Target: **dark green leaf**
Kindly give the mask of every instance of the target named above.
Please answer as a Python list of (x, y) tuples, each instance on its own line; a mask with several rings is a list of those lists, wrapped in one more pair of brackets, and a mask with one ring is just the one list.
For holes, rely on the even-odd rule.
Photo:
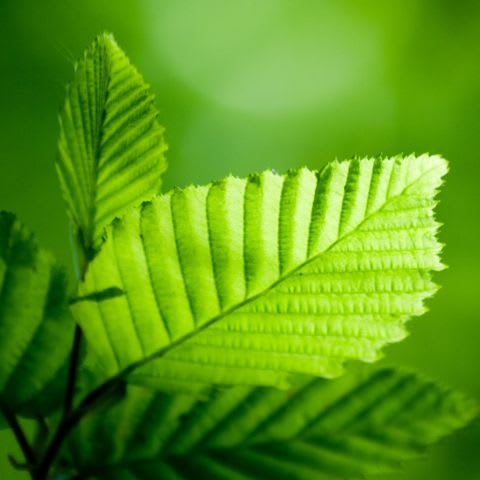
[(49, 254), (39, 248), (31, 233), (20, 224), (12, 214), (3, 212), (0, 215), (0, 401), (8, 405), (12, 411), (30, 416), (43, 415), (51, 412), (58, 406), (62, 396), (66, 375), (66, 367), (73, 335), (74, 323), (68, 308), (65, 275), (55, 264)]
[(92, 417), (83, 422), (70, 441), (70, 459), (82, 473), (82, 478), (135, 479), (262, 479), (309, 480), (326, 477), (359, 478), (365, 475), (395, 471), (404, 462), (420, 455), (427, 446), (468, 423), (478, 412), (477, 404), (463, 395), (408, 372), (391, 369), (371, 370), (360, 373), (350, 373), (337, 380), (305, 379), (298, 388), (288, 391), (257, 387), (236, 387), (217, 391), (206, 401), (183, 395), (170, 396), (132, 385), (126, 399), (109, 413)]

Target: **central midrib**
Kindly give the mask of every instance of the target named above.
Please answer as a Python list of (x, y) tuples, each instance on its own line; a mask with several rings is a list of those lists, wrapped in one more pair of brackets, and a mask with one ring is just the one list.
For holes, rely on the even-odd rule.
[[(101, 147), (104, 134), (104, 126), (106, 115), (106, 107), (109, 94), (109, 88), (112, 80), (111, 75), (112, 66), (111, 65), (111, 57), (106, 54), (105, 59), (106, 64), (104, 69), (105, 79), (103, 93), (101, 100), (101, 107), (99, 110), (97, 120), (97, 128), (95, 132), (95, 136), (93, 148), (93, 157), (92, 161), (94, 166), (92, 174), (92, 185), (93, 185), (91, 197), (90, 219), (89, 232), (89, 247), (93, 246), (95, 241), (94, 237), (95, 233), (95, 222), (97, 215), (98, 178), (100, 170)], [(109, 45), (105, 45), (105, 49), (109, 49)]]

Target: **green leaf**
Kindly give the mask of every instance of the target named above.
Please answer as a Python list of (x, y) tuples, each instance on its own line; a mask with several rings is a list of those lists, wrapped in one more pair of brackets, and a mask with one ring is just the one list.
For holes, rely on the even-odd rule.
[(302, 169), (279, 175), (268, 172), (242, 179), (231, 177), (204, 187), (191, 187), (165, 194), (132, 211), (109, 227), (104, 247), (91, 265), (80, 295), (117, 285), (126, 295), (97, 304), (84, 303), (73, 306), (76, 318), (82, 326), (93, 351), (109, 375), (140, 361), (130, 380), (174, 388), (193, 387), (205, 384), (251, 384), (287, 387), (296, 373), (329, 377), (338, 376), (346, 359), (376, 361), (383, 345), (405, 338), (405, 321), (426, 311), (422, 301), (436, 291), (429, 272), (442, 269), (439, 254), (441, 246), (436, 239), (438, 225), (433, 217), (434, 197), (448, 166), (442, 158), (424, 155), (419, 157), (333, 162), (319, 172)]
[(162, 173), (167, 166), (163, 156), (166, 146), (163, 137), (163, 128), (157, 123), (157, 112), (154, 106), (154, 98), (148, 87), (110, 34), (103, 34), (96, 39), (76, 66), (74, 80), (68, 87), (65, 103), (60, 116), (61, 128), (58, 149), (57, 169), (69, 213), (78, 231), (79, 238), (85, 251), (90, 255), (100, 244), (104, 227), (130, 207), (149, 199), (159, 191)]
[(61, 400), (66, 377), (66, 367), (73, 336), (74, 322), (68, 308), (65, 275), (55, 264), (49, 254), (39, 248), (31, 233), (22, 226), (11, 213), (0, 212), (0, 403), (14, 412), (29, 416), (45, 415), (55, 410)]
[(86, 419), (69, 441), (71, 459), (83, 478), (142, 479), (158, 478), (183, 480), (200, 478), (217, 479), (277, 479), (358, 478), (366, 475), (394, 471), (404, 462), (418, 456), (427, 446), (468, 423), (478, 412), (478, 406), (465, 396), (408, 372), (390, 369), (351, 373), (337, 380), (309, 379), (296, 389), (288, 391), (259, 387), (234, 387), (219, 391), (206, 402), (182, 394), (171, 396), (131, 385), (128, 397), (109, 412)]
[(75, 297), (69, 300), (69, 304), (72, 305), (76, 303), (87, 301), (98, 302), (104, 301), (108, 299), (123, 295), (125, 293), (117, 287), (112, 287), (98, 292), (94, 292), (88, 295), (81, 297)]

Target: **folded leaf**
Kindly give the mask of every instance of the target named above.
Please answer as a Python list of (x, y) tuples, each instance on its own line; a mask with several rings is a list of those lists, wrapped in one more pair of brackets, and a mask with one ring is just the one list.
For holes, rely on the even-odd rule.
[(65, 103), (60, 116), (61, 127), (57, 168), (69, 213), (76, 227), (85, 251), (91, 255), (93, 250), (99, 246), (104, 227), (130, 207), (150, 198), (159, 191), (162, 173), (166, 167), (163, 154), (166, 148), (163, 138), (163, 129), (156, 120), (157, 112), (154, 106), (154, 97), (140, 75), (110, 35), (104, 34), (98, 37), (76, 66), (74, 80), (68, 88)]
[(91, 417), (83, 422), (70, 441), (71, 459), (81, 473), (81, 478), (142, 479), (159, 478), (184, 480), (201, 478), (216, 479), (277, 479), (358, 478), (366, 475), (394, 471), (404, 462), (417, 456), (429, 445), (467, 423), (478, 413), (477, 404), (461, 394), (442, 387), (411, 373), (393, 369), (371, 370), (367, 373), (350, 373), (337, 380), (307, 379), (302, 386), (288, 392), (260, 387), (235, 387), (219, 391), (208, 401), (196, 401), (191, 397), (181, 395), (171, 396), (136, 386), (131, 387), (127, 398), (110, 412)]
[(448, 166), (442, 158), (427, 156), (334, 162), (319, 172), (302, 169), (279, 175), (268, 172), (242, 179), (231, 177), (204, 187), (191, 187), (161, 196), (128, 213), (109, 228), (105, 245), (91, 265), (80, 296), (116, 285), (125, 295), (96, 304), (85, 302), (74, 306), (74, 312), (102, 366), (112, 375), (136, 361), (143, 365), (132, 374), (131, 380), (172, 388), (190, 387), (205, 384), (247, 384), (288, 386), (293, 375), (301, 373), (327, 377), (338, 376), (346, 359), (375, 361), (383, 345), (405, 338), (405, 321), (426, 311), (422, 301), (436, 290), (429, 272), (443, 268), (438, 256), (442, 247), (435, 238), (438, 226), (433, 217), (434, 197)]
[(31, 233), (26, 230), (11, 213), (0, 212), (0, 404), (6, 406), (14, 412), (30, 416), (49, 414), (58, 407), (63, 395), (63, 387), (66, 381), (67, 363), (73, 335), (74, 323), (68, 308), (65, 276), (54, 263), (49, 254), (39, 248)]

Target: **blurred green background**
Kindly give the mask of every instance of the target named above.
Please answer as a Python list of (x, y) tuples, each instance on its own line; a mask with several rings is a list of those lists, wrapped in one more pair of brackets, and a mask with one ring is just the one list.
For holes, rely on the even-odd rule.
[[(68, 224), (52, 164), (56, 156), (57, 114), (74, 61), (99, 31), (111, 31), (153, 88), (170, 143), (167, 186), (204, 183), (231, 173), (241, 175), (270, 167), (280, 171), (303, 164), (316, 168), (337, 157), (418, 152), (442, 153), (452, 164), (439, 209), (448, 270), (437, 277), (443, 288), (430, 304), (431, 312), (411, 324), (411, 338), (386, 350), (388, 362), (410, 366), (480, 398), (480, 326), (479, 319), (480, 235), (480, 1), (424, 0), (361, 1), (331, 0), (121, 0), (0, 0), (0, 207), (15, 212), (38, 233), (41, 242), (55, 252), (64, 263), (69, 264)], [(393, 480), (480, 480), (480, 422), (434, 448), (429, 457), (406, 467), (403, 473), (387, 477)], [(0, 434), (0, 479), (24, 479), (26, 475), (13, 471), (3, 457), (16, 450), (10, 436)]]

